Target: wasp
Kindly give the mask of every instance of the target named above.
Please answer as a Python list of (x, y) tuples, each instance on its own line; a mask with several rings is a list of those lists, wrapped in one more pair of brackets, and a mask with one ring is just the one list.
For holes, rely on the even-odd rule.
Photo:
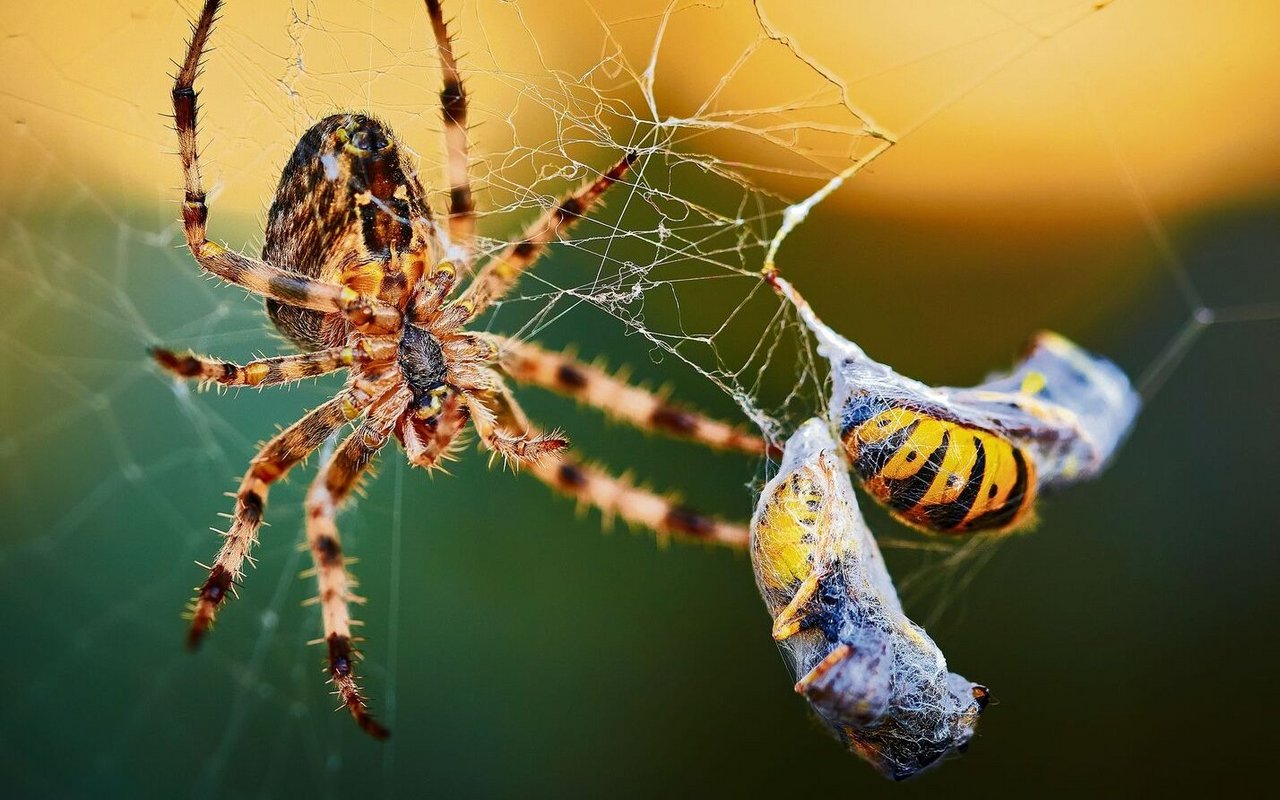
[(1103, 470), (1131, 428), (1141, 401), (1126, 375), (1110, 361), (1088, 352), (1051, 331), (1038, 333), (1014, 368), (972, 388), (933, 387), (903, 376), (870, 358), (863, 350), (825, 325), (791, 284), (772, 271), (765, 272), (767, 281), (795, 306), (803, 322), (818, 340), (818, 352), (830, 360), (833, 388), (828, 410), (848, 459), (867, 492), (903, 522), (923, 530), (948, 534), (1014, 530), (1031, 522), (1037, 496), (1094, 477)]
[(877, 546), (859, 511), (848, 470), (826, 422), (815, 417), (801, 426), (786, 443), (780, 470), (764, 489), (751, 524), (751, 556), (758, 586), (773, 620), (773, 636), (783, 650), (797, 679), (796, 690), (844, 744), (884, 775), (897, 780), (909, 778), (941, 761), (948, 754), (966, 749), (989, 698), (988, 689), (947, 670), (946, 658), (924, 630), (906, 617)]

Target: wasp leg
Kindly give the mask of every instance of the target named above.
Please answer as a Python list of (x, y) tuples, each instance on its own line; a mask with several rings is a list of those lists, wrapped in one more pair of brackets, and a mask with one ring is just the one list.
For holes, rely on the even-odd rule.
[(790, 602), (775, 615), (772, 634), (775, 641), (782, 641), (793, 636), (808, 627), (807, 623), (810, 618), (810, 603), (817, 591), (819, 585), (824, 575), (814, 571), (801, 584)]

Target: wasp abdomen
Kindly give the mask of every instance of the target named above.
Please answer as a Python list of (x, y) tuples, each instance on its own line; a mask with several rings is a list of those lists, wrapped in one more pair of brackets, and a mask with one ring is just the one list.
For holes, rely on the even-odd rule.
[(1003, 437), (981, 428), (943, 419), (915, 409), (898, 406), (849, 418), (841, 436), (846, 452), (869, 493), (906, 522), (935, 531), (960, 533), (978, 530), (1010, 529), (1027, 520), (1037, 491), (1034, 464), (1021, 449)]

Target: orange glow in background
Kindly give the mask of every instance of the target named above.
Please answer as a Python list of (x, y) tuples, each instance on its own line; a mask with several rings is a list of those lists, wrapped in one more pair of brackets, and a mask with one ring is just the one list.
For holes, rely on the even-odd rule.
[[(1109, 221), (1132, 213), (1132, 185), (1162, 214), (1273, 189), (1280, 174), (1280, 96), (1273, 80), (1280, 62), (1280, 5), (1267, 2), (1202, 3), (1120, 0), (1098, 9), (1088, 2), (883, 2), (787, 3), (765, 1), (762, 6), (780, 33), (846, 84), (850, 101), (901, 142), (832, 202), (841, 209), (889, 215), (949, 215), (961, 207), (967, 220), (1004, 220), (1013, 209), (1025, 223), (1061, 221), (1063, 215)], [(40, 179), (39, 200), (56, 205), (60, 187), (88, 184), (122, 198), (166, 199), (179, 180), (166, 121), (170, 60), (178, 56), (194, 3), (133, 2), (92, 4), (24, 4), (7, 9), (0, 55), (0, 114), (10, 126), (10, 141), (0, 154), (5, 196), (33, 197), (32, 178)], [(332, 107), (370, 106), (390, 117), (410, 143), (434, 160), (435, 77), (425, 23), (414, 2), (380, 3), (229, 3), (204, 80), (204, 122), (211, 182), (221, 181), (220, 212), (258, 213), (268, 197), (283, 157), (306, 121)], [(477, 109), (476, 151), (502, 154), (513, 142), (509, 114), (526, 142), (555, 137), (554, 120), (519, 106), (516, 75), (579, 74), (621, 46), (633, 69), (643, 68), (664, 2), (527, 2), (464, 4), (459, 25)], [(749, 3), (734, 1), (720, 7), (681, 9), (672, 16), (658, 63), (654, 90), (662, 111), (694, 107), (760, 31)], [(726, 103), (761, 105), (822, 87), (776, 48), (755, 59), (722, 95)], [(723, 159), (770, 157), (740, 142), (721, 141)], [(619, 79), (620, 95), (636, 100), (626, 80)]]

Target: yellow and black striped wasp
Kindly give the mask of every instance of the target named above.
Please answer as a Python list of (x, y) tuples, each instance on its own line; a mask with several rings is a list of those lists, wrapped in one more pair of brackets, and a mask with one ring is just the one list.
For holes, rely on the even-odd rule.
[(802, 320), (818, 341), (818, 352), (830, 360), (833, 389), (827, 412), (849, 461), (868, 493), (904, 522), (919, 529), (947, 534), (1014, 530), (1032, 520), (1037, 495), (1097, 476), (1105, 467), (1133, 423), (1141, 401), (1125, 375), (1114, 364), (1049, 331), (1037, 334), (1014, 369), (971, 388), (932, 387), (894, 372), (824, 324), (790, 283), (770, 270), (765, 279), (795, 306)]

